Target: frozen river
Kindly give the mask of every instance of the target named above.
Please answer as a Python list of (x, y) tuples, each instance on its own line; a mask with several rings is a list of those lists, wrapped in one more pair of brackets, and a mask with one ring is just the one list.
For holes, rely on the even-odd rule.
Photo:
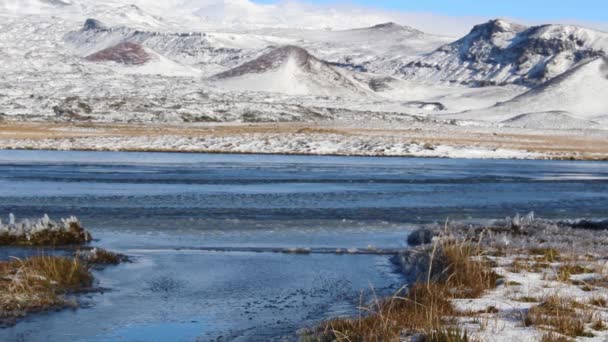
[[(134, 256), (134, 262), (95, 273), (100, 286), (109, 290), (82, 298), (85, 305), (80, 309), (31, 316), (11, 328), (0, 330), (0, 341), (151, 341), (266, 340), (292, 336), (297, 329), (336, 315), (356, 313), (360, 291), (390, 293), (402, 286), (404, 281), (386, 255), (291, 254), (269, 253), (270, 248), (404, 248), (408, 232), (419, 224), (455, 219), (499, 218), (532, 210), (544, 218), (604, 218), (608, 216), (608, 164), (590, 162), (376, 158), (89, 152), (0, 151), (0, 214), (4, 219), (11, 211), (19, 217), (38, 217), (47, 212), (52, 218), (77, 215), (97, 239), (93, 244)], [(0, 250), (2, 259), (19, 251)]]

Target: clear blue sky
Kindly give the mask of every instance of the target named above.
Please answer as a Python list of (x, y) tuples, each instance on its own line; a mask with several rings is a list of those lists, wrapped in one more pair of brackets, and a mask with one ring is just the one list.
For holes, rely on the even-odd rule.
[[(428, 12), (447, 15), (520, 18), (534, 20), (550, 20), (571, 19), (581, 21), (608, 22), (608, 0), (477, 0), (353, 0), (349, 1), (319, 0), (299, 0), (304, 3), (325, 4), (339, 3), (346, 4), (357, 4), (382, 9), (395, 9), (407, 11)], [(278, 2), (278, 0), (254, 0), (255, 2), (264, 3)]]

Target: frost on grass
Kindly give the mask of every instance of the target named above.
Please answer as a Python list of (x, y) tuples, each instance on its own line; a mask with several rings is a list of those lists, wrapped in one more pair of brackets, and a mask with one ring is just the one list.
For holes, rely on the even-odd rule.
[(608, 221), (578, 220), (557, 221), (541, 219), (532, 213), (499, 220), (483, 221), (449, 222), (421, 227), (409, 241), (412, 247), (394, 258), (408, 279), (407, 286), (393, 297), (363, 302), (360, 317), (329, 320), (316, 329), (301, 332), (304, 340), (322, 341), (561, 341), (608, 340), (608, 268), (607, 263)]
[(18, 222), (12, 212), (6, 224), (0, 220), (0, 246), (54, 246), (77, 245), (85, 244), (91, 241), (92, 237), (90, 233), (84, 229), (80, 221), (74, 216), (56, 221), (52, 220), (46, 215), (39, 219), (34, 220), (24, 219)]
[(78, 251), (75, 256), (91, 267), (96, 267), (108, 265), (117, 265), (123, 262), (128, 262), (129, 258), (125, 255), (113, 252), (100, 248), (93, 248), (91, 249)]

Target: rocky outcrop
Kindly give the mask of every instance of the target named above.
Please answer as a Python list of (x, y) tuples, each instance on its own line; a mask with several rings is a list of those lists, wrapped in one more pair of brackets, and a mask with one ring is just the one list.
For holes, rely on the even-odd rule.
[(88, 30), (99, 31), (107, 30), (107, 28), (101, 21), (94, 19), (88, 18), (85, 22), (83, 28), (83, 30), (88, 31)]
[(123, 42), (90, 55), (85, 58), (86, 60), (94, 62), (107, 62), (109, 61), (127, 65), (142, 65), (148, 62), (152, 59), (152, 55), (145, 50), (141, 45), (129, 42)]

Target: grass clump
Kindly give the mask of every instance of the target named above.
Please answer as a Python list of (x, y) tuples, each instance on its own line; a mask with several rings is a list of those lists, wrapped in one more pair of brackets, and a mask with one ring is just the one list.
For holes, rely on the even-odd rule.
[(560, 252), (553, 248), (531, 248), (529, 251), (530, 254), (536, 256), (535, 260), (540, 261), (542, 261), (551, 263), (556, 262), (560, 260)]
[(559, 281), (566, 282), (570, 281), (571, 275), (578, 275), (588, 273), (593, 273), (593, 270), (583, 266), (579, 265), (566, 264), (561, 266), (557, 270), (557, 278)]
[(439, 266), (443, 267), (440, 269), (439, 278), (435, 280), (440, 283), (444, 283), (453, 293), (453, 298), (476, 298), (483, 294), (484, 291), (495, 287), (499, 276), (493, 271), (491, 263), (484, 259), (483, 251), (478, 246), (465, 242), (447, 242), (442, 244), (440, 251), (440, 259)]
[(398, 341), (403, 331), (424, 332), (424, 341), (469, 341), (467, 334), (450, 328), (458, 314), (453, 307), (450, 300), (454, 298), (476, 298), (488, 289), (495, 288), (498, 277), (478, 246), (467, 241), (461, 242), (443, 239), (436, 243), (428, 253), (427, 258), (429, 262), (428, 272), (420, 279), (412, 285), (404, 296), (398, 294), (388, 299), (375, 301), (370, 307), (363, 308), (360, 317), (352, 319), (337, 319), (324, 323), (311, 341), (348, 341), (352, 342)]
[(540, 342), (572, 342), (573, 340), (565, 336), (553, 332), (549, 332), (543, 335), (542, 335), (539, 341)]
[(467, 332), (465, 330), (464, 332), (457, 328), (445, 328), (437, 330), (428, 332), (424, 334), (421, 340), (425, 342), (472, 342), (473, 340), (469, 337)]
[(529, 303), (537, 303), (541, 301), (538, 298), (529, 296), (523, 296), (521, 297), (515, 298), (514, 300), (518, 302)]
[(10, 214), (8, 224), (3, 224), (0, 220), (0, 246), (13, 246), (32, 247), (41, 246), (48, 247), (86, 244), (92, 240), (91, 234), (85, 230), (80, 222), (77, 218), (73, 217), (62, 219), (58, 222), (50, 220), (47, 215), (40, 219), (32, 221), (28, 219), (16, 223), (14, 215)]
[(515, 281), (508, 281), (504, 284), (507, 286), (522, 286), (523, 284), (519, 282)]
[(603, 331), (608, 329), (605, 322), (600, 318), (598, 318), (592, 323), (591, 328), (594, 330), (599, 331)]
[(84, 262), (89, 265), (117, 265), (123, 262), (128, 261), (128, 257), (124, 255), (116, 253), (99, 248), (94, 248), (89, 250), (76, 252), (76, 255)]
[(607, 308), (608, 306), (608, 301), (606, 298), (598, 296), (594, 296), (596, 297), (591, 298), (589, 302), (589, 304), (599, 307), (603, 308)]
[(23, 260), (17, 259), (6, 262), (0, 262), (0, 322), (4, 324), (12, 324), (16, 318), (21, 317), (28, 313), (69, 306), (74, 304), (65, 297), (71, 293), (80, 292), (91, 287), (93, 282), (93, 277), (86, 265), (76, 258), (72, 258), (49, 256), (39, 256)]
[(446, 286), (435, 284), (428, 284), (417, 283), (411, 287), (408, 293), (403, 297), (396, 295), (386, 300), (377, 301), (372, 307), (364, 308), (362, 316), (356, 319), (337, 319), (325, 323), (322, 332), (317, 336), (316, 341), (358, 341), (362, 342), (373, 341), (398, 341), (403, 330), (420, 331), (433, 331), (444, 326), (449, 317), (454, 315), (454, 310), (449, 300), (449, 292)]
[(525, 319), (526, 326), (536, 326), (551, 329), (560, 334), (571, 337), (592, 337), (593, 335), (586, 331), (586, 324), (591, 322), (593, 316), (585, 312), (582, 305), (571, 300), (555, 296), (550, 296), (540, 304), (531, 308), (528, 313)]

